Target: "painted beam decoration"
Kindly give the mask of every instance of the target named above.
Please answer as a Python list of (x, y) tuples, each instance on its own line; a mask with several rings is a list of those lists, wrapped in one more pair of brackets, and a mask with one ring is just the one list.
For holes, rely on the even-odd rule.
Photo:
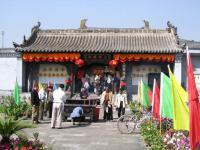
[(127, 61), (140, 61), (144, 60), (145, 61), (149, 61), (164, 62), (173, 63), (175, 59), (175, 55), (173, 54), (114, 54), (114, 57), (113, 55), (114, 60), (119, 61), (122, 63), (125, 63)]
[(80, 59), (80, 54), (78, 53), (23, 53), (22, 56), (23, 61), (28, 62), (69, 62), (67, 61), (75, 62), (75, 61)]

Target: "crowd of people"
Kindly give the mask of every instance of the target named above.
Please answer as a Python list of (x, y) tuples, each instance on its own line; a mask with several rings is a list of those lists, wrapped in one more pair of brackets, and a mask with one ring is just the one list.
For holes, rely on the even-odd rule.
[(120, 88), (118, 92), (117, 90), (113, 92), (108, 88), (110, 87), (106, 87), (105, 91), (102, 93), (101, 97), (101, 101), (104, 114), (103, 115), (103, 119), (105, 120), (109, 120), (107, 121), (113, 120), (113, 108), (116, 108), (118, 112), (118, 118), (122, 115), (126, 114), (125, 113), (125, 109), (128, 103), (127, 100), (127, 95), (125, 90), (121, 88)]
[(81, 78), (82, 84), (80, 95), (80, 96), (82, 99), (86, 99), (88, 97), (89, 93), (95, 93), (95, 94), (100, 96), (101, 98), (101, 102), (104, 114), (103, 117), (104, 120), (113, 120), (113, 108), (116, 108), (118, 111), (118, 117), (125, 114), (125, 108), (127, 104), (127, 98), (126, 89), (125, 91), (126, 83), (125, 84), (124, 80), (120, 80), (115, 74), (111, 75), (111, 74), (98, 75), (94, 75), (92, 80), (87, 74)]
[(90, 76), (88, 74), (84, 74), (81, 79), (81, 84), (82, 82), (81, 88), (83, 88), (89, 93), (95, 93), (97, 95), (101, 95), (105, 89), (105, 87), (107, 87), (111, 90), (114, 91), (114, 88), (120, 88), (118, 87), (124, 88), (126, 85), (123, 79), (120, 80), (120, 78), (116, 76), (116, 74), (98, 74)]
[[(58, 89), (57, 89), (53, 91), (53, 86), (48, 86), (47, 88), (43, 88), (43, 86), (40, 90), (38, 84), (34, 84), (33, 89), (31, 93), (32, 114), (32, 122), (33, 124), (37, 124), (40, 123), (39, 120), (43, 120), (44, 118), (42, 117), (46, 116), (49, 118), (51, 118), (51, 127), (54, 129), (57, 121), (57, 128), (61, 128), (62, 126), (62, 116), (64, 109), (64, 104), (66, 100), (70, 93), (67, 92), (69, 91), (64, 91), (64, 85), (62, 84), (59, 85)], [(47, 115), (48, 113), (48, 117)]]
[[(60, 84), (57, 90), (53, 89), (53, 86), (49, 86), (45, 88), (41, 87), (39, 88), (38, 84), (34, 84), (33, 89), (31, 93), (32, 115), (32, 123), (39, 123), (39, 120), (43, 120), (44, 115), (45, 116), (51, 118), (51, 128), (56, 128), (54, 127), (61, 128), (62, 126), (62, 121), (64, 108), (64, 104), (67, 98), (71, 97), (71, 91), (70, 86), (61, 84)], [(100, 100), (102, 105), (103, 111), (103, 119), (106, 120), (113, 120), (113, 108), (116, 108), (118, 111), (118, 117), (119, 117), (125, 113), (125, 108), (127, 104), (127, 97), (125, 89), (125, 83), (121, 82), (120, 81), (116, 76), (107, 76), (107, 78), (101, 78), (101, 76), (96, 75), (95, 78), (95, 85), (92, 92), (100, 96), (101, 98)], [(82, 87), (80, 93), (80, 98), (83, 99), (87, 99), (92, 87), (91, 86), (88, 79), (84, 77), (82, 80)], [(71, 115), (73, 121), (78, 118), (77, 117), (78, 112), (80, 116), (78, 117), (83, 116), (84, 112), (80, 112), (76, 111), (74, 111), (79, 109), (75, 108)], [(74, 113), (76, 117), (72, 117), (73, 116)], [(65, 91), (64, 89), (65, 86)]]

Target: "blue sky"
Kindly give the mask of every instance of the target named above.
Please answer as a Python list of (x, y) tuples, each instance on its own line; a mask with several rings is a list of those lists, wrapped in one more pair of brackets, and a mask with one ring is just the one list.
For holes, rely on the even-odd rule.
[[(79, 23), (81, 18), (88, 18), (87, 26), (92, 27), (117, 27), (121, 28), (128, 27), (139, 28), (143, 26), (143, 19), (149, 20), (151, 28), (158, 28), (165, 29), (167, 21), (170, 20), (174, 25), (178, 27), (178, 33), (181, 38), (200, 41), (200, 0), (0, 0), (0, 31), (5, 31), (4, 40), (4, 47), (12, 47), (12, 43), (13, 41), (21, 43), (24, 35), (29, 36), (32, 28), (39, 20), (42, 24), (41, 29), (56, 29), (79, 28)], [(0, 34), (0, 48), (2, 44), (2, 37)]]

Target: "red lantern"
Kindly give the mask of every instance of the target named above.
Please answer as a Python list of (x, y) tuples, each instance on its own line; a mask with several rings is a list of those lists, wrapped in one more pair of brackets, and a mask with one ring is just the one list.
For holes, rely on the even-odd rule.
[(54, 61), (57, 62), (59, 61), (58, 57), (54, 57)]
[(69, 57), (65, 56), (67, 57), (64, 58), (67, 63), (69, 61)]
[[(74, 62), (75, 58), (70, 58), (70, 62)], [(76, 60), (77, 61), (80, 59)]]
[(41, 61), (46, 61), (47, 59), (46, 55), (45, 57), (44, 55), (41, 59)]
[(48, 60), (49, 62), (53, 62), (53, 57), (49, 57)]
[(76, 60), (78, 60), (80, 58), (76, 56), (75, 59)]
[(25, 62), (28, 61), (27, 57), (25, 56), (23, 56), (23, 59)]
[(34, 59), (31, 55), (28, 59), (29, 62), (33, 62)]
[(84, 60), (80, 59), (79, 59), (75, 61), (75, 63), (78, 67), (82, 67), (84, 64), (85, 63)]
[(34, 62), (39, 62), (40, 61), (40, 57), (38, 56), (36, 56), (34, 60), (36, 61)]
[(63, 57), (60, 57), (59, 60), (59, 62), (64, 62), (64, 61)]
[(118, 63), (118, 61), (116, 60), (110, 60), (109, 63), (109, 65), (113, 68), (117, 67)]
[(126, 59), (120, 59), (121, 64), (122, 63), (125, 63), (126, 61)]

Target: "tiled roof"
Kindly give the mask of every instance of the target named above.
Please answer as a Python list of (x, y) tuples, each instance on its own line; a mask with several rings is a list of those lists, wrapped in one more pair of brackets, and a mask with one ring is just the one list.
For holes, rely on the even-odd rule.
[(189, 49), (193, 49), (196, 50), (196, 49), (200, 50), (200, 42), (198, 41), (190, 40), (180, 39), (179, 42), (180, 40), (180, 44), (186, 44), (187, 45)]
[(174, 53), (181, 52), (182, 50), (177, 43), (177, 38), (173, 31), (165, 30), (141, 29), (127, 28), (87, 28), (83, 29), (78, 29), (56, 30), (38, 30), (37, 34), (35, 34), (35, 37), (28, 39), (35, 39), (27, 42), (27, 44), (15, 45), (16, 51), (29, 52), (86, 52), (91, 53), (95, 52), (99, 53), (103, 52), (112, 53)]
[(0, 48), (0, 57), (16, 57), (17, 55), (17, 54), (14, 48)]

